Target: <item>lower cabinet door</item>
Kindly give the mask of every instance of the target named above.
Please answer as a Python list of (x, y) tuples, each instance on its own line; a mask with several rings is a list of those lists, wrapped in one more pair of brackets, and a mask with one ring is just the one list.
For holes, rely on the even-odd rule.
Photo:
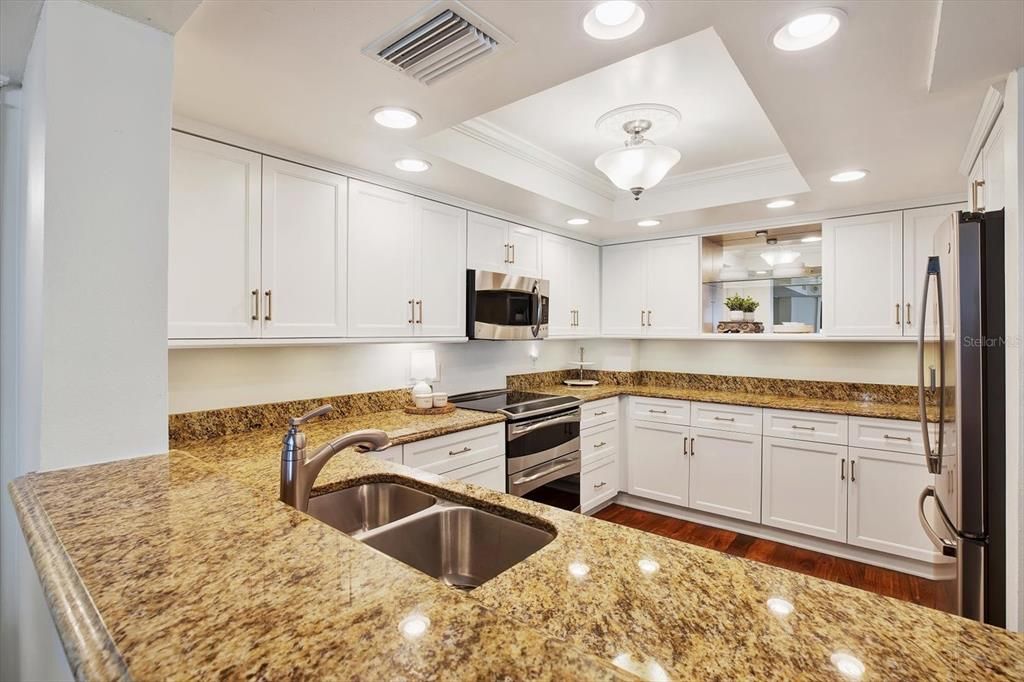
[(850, 447), (848, 526), (848, 540), (849, 544), (929, 562), (939, 561), (941, 556), (925, 534), (920, 523), (917, 505), (919, 495), (926, 486), (936, 484), (935, 476), (928, 472), (923, 455), (901, 453)]
[(747, 434), (692, 427), (689, 451), (689, 506), (704, 511), (757, 523), (761, 521), (761, 438), (759, 434)]
[(584, 513), (612, 498), (617, 494), (619, 489), (618, 474), (618, 458), (613, 454), (597, 458), (583, 467), (581, 475), (581, 508)]
[(501, 492), (506, 492), (506, 460), (505, 456), (500, 456), (447, 472), (443, 475), (449, 478), (470, 483)]
[(628, 454), (629, 470), (629, 492), (635, 495), (685, 507), (688, 503), (689, 477), (689, 459), (684, 453), (684, 447), (688, 445), (689, 427), (651, 422), (634, 422), (630, 429)]
[(840, 542), (847, 540), (847, 479), (849, 454), (846, 446), (769, 437), (763, 438), (762, 524)]

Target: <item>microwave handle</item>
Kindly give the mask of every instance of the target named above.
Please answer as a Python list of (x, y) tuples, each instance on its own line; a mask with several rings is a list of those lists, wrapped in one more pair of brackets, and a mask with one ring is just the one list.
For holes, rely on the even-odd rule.
[(534, 301), (536, 314), (535, 324), (533, 326), (531, 331), (534, 338), (538, 337), (540, 333), (540, 329), (542, 321), (543, 305), (543, 299), (539, 291), (536, 283), (535, 282), (532, 288), (531, 295)]

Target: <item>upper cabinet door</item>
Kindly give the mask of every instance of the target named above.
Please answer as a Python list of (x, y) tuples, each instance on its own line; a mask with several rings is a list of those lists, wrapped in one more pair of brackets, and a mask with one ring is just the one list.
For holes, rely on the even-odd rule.
[(542, 231), (514, 224), (509, 224), (508, 234), (509, 254), (508, 274), (526, 277), (541, 277), (542, 265)]
[(467, 267), (471, 269), (499, 272), (508, 272), (510, 256), (510, 249), (508, 241), (508, 222), (480, 214), (468, 213), (467, 259)]
[(355, 337), (397, 337), (414, 335), (415, 307), (415, 239), (417, 231), (417, 198), (404, 193), (351, 179), (349, 187), (349, 335)]
[(416, 239), (417, 294), (415, 331), (417, 335), (433, 337), (466, 337), (466, 210), (419, 198), (418, 202), (419, 224)]
[(260, 285), (259, 270), (260, 248), (260, 192), (261, 158), (258, 154), (173, 131), (172, 138), (170, 181), (168, 264), (168, 335), (174, 339), (253, 338), (260, 335), (259, 313)]
[(695, 236), (675, 239), (655, 241), (648, 244), (649, 254), (648, 258), (646, 307), (647, 313), (645, 335), (658, 337), (678, 337), (696, 335), (699, 331), (700, 282), (699, 241)]
[(1004, 127), (1005, 109), (997, 118), (984, 145), (980, 161), (982, 168), (984, 184), (978, 191), (979, 211), (995, 211), (1005, 208), (1005, 138)]
[(347, 318), (346, 312), (347, 181), (345, 177), (265, 156), (263, 163), (262, 260), (262, 308), (263, 336), (301, 338), (342, 337), (346, 336)]
[(570, 259), (572, 240), (549, 234), (544, 234), (543, 239), (543, 258), (542, 277), (550, 282), (549, 300), (549, 336), (554, 337), (575, 335), (575, 303), (572, 292)]
[[(946, 257), (947, 253), (942, 247), (948, 244), (956, 221), (956, 211), (965, 210), (967, 206), (960, 204), (908, 210), (903, 212), (903, 251), (904, 335), (917, 337), (928, 261), (930, 256)], [(952, 335), (954, 327), (953, 306), (954, 297), (949, 293), (949, 277), (952, 273), (943, 272), (946, 295), (943, 299), (946, 333)], [(926, 336), (930, 338), (937, 336), (937, 327), (926, 330)], [(929, 325), (937, 324), (937, 318), (930, 314)], [(930, 295), (935, 296), (933, 287)], [(947, 265), (945, 258), (942, 266)], [(929, 305), (934, 306), (933, 300)]]
[(604, 335), (613, 336), (639, 337), (645, 328), (646, 312), (644, 305), (646, 298), (647, 245), (642, 242), (602, 247), (601, 290), (601, 330)]
[(600, 334), (600, 247), (585, 243), (570, 241), (570, 286), (571, 298), (576, 311), (574, 333), (578, 336), (594, 337)]
[(835, 336), (902, 336), (905, 316), (903, 301), (902, 212), (879, 214), (823, 222), (822, 278), (823, 334)]

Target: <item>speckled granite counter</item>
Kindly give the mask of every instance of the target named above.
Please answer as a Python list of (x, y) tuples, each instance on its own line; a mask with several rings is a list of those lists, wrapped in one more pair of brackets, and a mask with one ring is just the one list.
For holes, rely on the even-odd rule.
[[(277, 441), (269, 432), (192, 444), (189, 451), (24, 477), (12, 484), (12, 494), (73, 667), (82, 679), (603, 679), (634, 674), (645, 679), (842, 679), (832, 657), (844, 653), (864, 663), (863, 680), (1024, 679), (1024, 637), (943, 613), (530, 502), (345, 451), (324, 471), (318, 489), (339, 487), (370, 480), (398, 481), (557, 531), (556, 539), (526, 560), (468, 594), (459, 593), (276, 501)], [(413, 612), (429, 617), (430, 625), (420, 637), (404, 636), (398, 624)], [(342, 426), (338, 420), (310, 427), (313, 441), (331, 437)], [(786, 598), (795, 608), (789, 615), (775, 615), (765, 604), (772, 597)]]

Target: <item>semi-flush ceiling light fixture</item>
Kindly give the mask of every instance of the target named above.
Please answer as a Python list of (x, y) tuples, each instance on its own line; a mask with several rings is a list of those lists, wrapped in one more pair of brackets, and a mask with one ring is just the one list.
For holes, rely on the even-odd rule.
[(839, 172), (831, 176), (830, 179), (832, 182), (839, 183), (851, 182), (863, 179), (868, 173), (868, 171), (860, 169)]
[(602, 172), (619, 188), (630, 191), (638, 201), (642, 192), (658, 184), (672, 167), (679, 162), (681, 155), (677, 149), (655, 143), (644, 138), (644, 134), (649, 132), (657, 125), (659, 132), (666, 132), (677, 124), (681, 117), (677, 110), (668, 106), (653, 104), (626, 106), (606, 113), (597, 120), (595, 126), (598, 131), (608, 133), (620, 127), (628, 136), (624, 147), (606, 152), (595, 159), (595, 166)]
[(767, 239), (767, 243), (771, 248), (764, 252), (760, 253), (760, 257), (771, 267), (793, 263), (796, 259), (800, 257), (800, 252), (779, 247), (777, 238), (772, 237)]
[(573, 218), (566, 220), (567, 224), (575, 226), (580, 226), (588, 224), (590, 222), (588, 218), (576, 217), (578, 218)]
[(407, 108), (388, 106), (386, 107), (380, 107), (371, 111), (371, 115), (376, 123), (384, 127), (396, 129), (405, 129), (413, 127), (421, 120), (420, 114)]
[(592, 37), (602, 40), (612, 40), (624, 38), (637, 31), (645, 21), (645, 14), (642, 8), (635, 2), (628, 0), (609, 0), (598, 4), (585, 15), (583, 21), (583, 27), (586, 33)]
[(790, 207), (794, 205), (795, 201), (787, 199), (781, 199), (772, 201), (766, 204), (766, 207), (774, 209)]
[(408, 159), (398, 159), (394, 164), (397, 169), (408, 172), (423, 172), (428, 170), (432, 166), (429, 162), (419, 159), (406, 158)]
[(833, 8), (822, 8), (807, 12), (791, 20), (775, 31), (772, 37), (772, 44), (778, 49), (784, 51), (801, 51), (822, 44), (837, 33), (846, 17), (845, 11)]
[(638, 221), (637, 225), (640, 227), (653, 227), (659, 225), (662, 221), (654, 219), (646, 219)]

